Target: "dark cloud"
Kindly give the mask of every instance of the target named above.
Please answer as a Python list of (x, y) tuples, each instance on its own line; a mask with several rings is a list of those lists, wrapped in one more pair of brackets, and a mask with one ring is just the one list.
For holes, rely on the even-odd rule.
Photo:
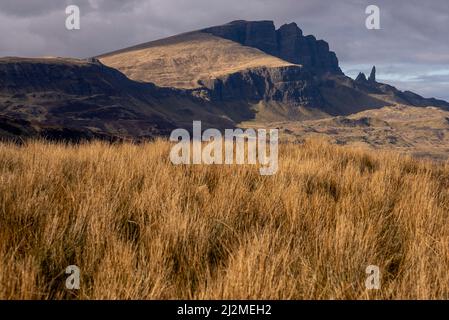
[(99, 10), (106, 12), (121, 11), (131, 9), (135, 6), (138, 1), (136, 0), (129, 0), (125, 1), (121, 0), (37, 0), (33, 1), (27, 0), (3, 0), (0, 4), (0, 12), (17, 17), (34, 17), (49, 14), (55, 11), (64, 12), (66, 6), (73, 4), (79, 6), (84, 13)]
[(0, 11), (6, 15), (21, 17), (33, 17), (49, 13), (60, 8), (64, 8), (64, 1), (38, 1), (16, 0), (2, 0), (0, 3)]
[[(449, 4), (447, 0), (431, 0), (427, 1), (409, 0), (396, 1), (386, 0), (344, 0), (340, 1), (322, 0), (230, 0), (224, 1), (206, 0), (19, 0), (0, 0), (0, 29), (8, 31), (0, 33), (0, 55), (37, 56), (49, 55), (86, 57), (171, 35), (212, 25), (216, 25), (239, 19), (254, 20), (274, 20), (277, 26), (294, 21), (302, 28), (305, 34), (312, 34), (329, 42), (331, 47), (335, 51), (345, 71), (354, 70), (360, 65), (377, 65), (380, 73), (396, 72), (397, 76), (421, 75), (430, 74), (434, 69), (449, 66), (449, 44), (447, 33), (449, 26)], [(65, 7), (69, 4), (79, 5), (81, 10), (81, 31), (69, 31), (65, 29)], [(377, 4), (381, 10), (381, 30), (366, 30), (365, 25), (365, 7), (370, 4)], [(433, 78), (428, 81), (439, 89), (438, 96), (449, 99), (449, 94), (440, 79)], [(407, 66), (394, 69), (396, 65)], [(413, 81), (404, 81), (405, 85)]]

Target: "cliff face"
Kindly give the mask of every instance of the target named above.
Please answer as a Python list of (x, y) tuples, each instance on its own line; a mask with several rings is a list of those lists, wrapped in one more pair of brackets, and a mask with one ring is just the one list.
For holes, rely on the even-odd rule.
[(53, 59), (49, 60), (45, 59), (40, 60), (32, 59), (17, 59), (11, 58), (0, 61), (0, 87), (3, 93), (15, 94), (19, 93), (38, 92), (58, 92), (70, 95), (82, 95), (86, 96), (95, 94), (116, 95), (133, 89), (134, 84), (129, 81), (125, 76), (116, 70), (105, 66), (95, 61), (91, 63), (85, 61), (74, 59)]
[(309, 107), (322, 106), (324, 102), (321, 96), (312, 74), (300, 66), (285, 66), (287, 67), (267, 68), (256, 68), (231, 74), (211, 80), (202, 82), (204, 86), (209, 89), (210, 99), (216, 101), (230, 101), (247, 100), (255, 102), (262, 101), (267, 101), (281, 102), (293, 106), (304, 106)]
[(269, 54), (295, 64), (299, 64), (317, 74), (329, 73), (342, 75), (343, 74), (338, 64), (338, 60), (335, 53), (329, 50), (329, 44), (322, 40), (317, 40), (313, 35), (304, 36), (301, 29), (294, 23), (283, 25), (276, 31), (273, 21), (235, 21), (228, 24), (204, 29), (201, 31), (213, 34), (213, 35), (237, 42), (243, 45), (257, 48)]
[(323, 108), (326, 104), (320, 92), (319, 88), (323, 76), (329, 75), (344, 76), (338, 64), (338, 60), (334, 52), (330, 51), (328, 43), (322, 40), (318, 40), (313, 36), (304, 36), (302, 30), (294, 23), (283, 25), (277, 31), (272, 21), (235, 21), (225, 25), (208, 28), (201, 31), (242, 44), (242, 45), (256, 48), (268, 54), (297, 65), (274, 68), (255, 68), (219, 77), (215, 80), (203, 81), (204, 85), (211, 90), (211, 99), (218, 100), (228, 100), (247, 99), (255, 101), (271, 101), (280, 102), (293, 106), (299, 106)]

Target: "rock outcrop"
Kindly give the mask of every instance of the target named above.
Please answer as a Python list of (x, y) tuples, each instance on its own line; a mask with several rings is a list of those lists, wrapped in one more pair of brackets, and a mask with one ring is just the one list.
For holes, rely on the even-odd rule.
[(369, 82), (374, 83), (376, 82), (376, 68), (374, 65), (371, 71), (370, 75), (368, 79)]
[(273, 21), (251, 21), (237, 20), (221, 26), (212, 27), (201, 30), (201, 31), (213, 34), (213, 35), (237, 42), (243, 45), (257, 48), (271, 55), (277, 55), (278, 51), (278, 46), (275, 27)]
[(243, 45), (257, 48), (269, 54), (280, 58), (289, 62), (301, 65), (313, 72), (318, 74), (329, 73), (342, 75), (343, 74), (338, 64), (338, 60), (335, 53), (329, 50), (329, 44), (322, 40), (317, 40), (313, 35), (304, 36), (302, 30), (294, 23), (282, 25), (277, 31), (273, 21), (245, 21), (239, 20), (220, 26), (203, 29), (202, 32), (207, 32), (220, 37), (237, 42)]
[(360, 72), (356, 78), (355, 81), (357, 82), (361, 82), (363, 83), (368, 81), (365, 74), (362, 72)]
[(285, 60), (296, 64), (300, 64), (318, 73), (324, 73), (343, 74), (338, 64), (338, 60), (336, 54), (329, 50), (329, 46), (327, 42), (323, 40), (317, 40), (313, 35), (303, 36), (302, 30), (294, 23), (281, 26), (276, 32), (278, 44), (278, 52), (277, 56)]
[(231, 74), (208, 81), (204, 81), (203, 85), (210, 90), (210, 98), (215, 101), (251, 101), (256, 102), (261, 101), (270, 101), (281, 102), (287, 105), (294, 106), (304, 106), (308, 107), (323, 106), (324, 102), (321, 96), (312, 74), (305, 69), (298, 66), (286, 66), (288, 67), (268, 68), (257, 68)]

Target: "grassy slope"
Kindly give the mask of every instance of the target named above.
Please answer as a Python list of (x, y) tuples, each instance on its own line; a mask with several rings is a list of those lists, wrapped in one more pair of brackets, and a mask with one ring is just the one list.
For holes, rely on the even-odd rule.
[[(449, 166), (414, 160), (394, 154), (374, 153), (329, 145), (319, 141), (309, 141), (302, 145), (281, 145), (279, 172), (273, 177), (261, 177), (255, 167), (197, 166), (175, 167), (168, 160), (169, 144), (161, 141), (143, 145), (109, 145), (97, 143), (77, 146), (69, 146), (32, 143), (22, 147), (0, 144), (0, 299), (40, 298), (124, 299), (205, 298), (365, 299), (370, 298), (449, 298), (449, 227), (447, 223), (449, 208)], [(377, 292), (365, 290), (365, 268), (371, 264), (380, 266), (382, 273), (382, 290)], [(82, 272), (81, 291), (75, 292), (64, 289), (66, 266), (77, 264)]]
[(257, 49), (243, 46), (237, 43), (205, 33), (197, 32), (192, 32), (157, 41), (152, 42), (100, 56), (101, 62), (122, 72), (134, 80), (152, 82), (159, 86), (185, 88), (194, 88), (199, 87), (198, 80), (214, 78), (220, 76), (262, 66), (267, 67), (276, 67), (287, 66), (292, 64), (275, 57), (268, 55)]

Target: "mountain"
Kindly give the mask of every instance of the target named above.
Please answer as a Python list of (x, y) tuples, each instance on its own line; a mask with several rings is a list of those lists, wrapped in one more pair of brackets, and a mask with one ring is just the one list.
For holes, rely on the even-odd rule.
[(30, 59), (22, 58), (0, 58), (0, 136), (8, 138), (41, 136), (53, 139), (65, 139), (74, 140), (96, 138), (117, 140), (123, 138), (146, 138), (169, 134), (174, 128), (191, 124), (190, 118), (202, 119), (206, 125), (219, 127), (233, 127), (234, 123), (226, 118), (225, 113), (215, 107), (183, 90), (157, 87), (153, 84), (133, 81), (115, 69), (107, 67), (94, 58), (88, 60), (53, 58)]
[(411, 92), (402, 92), (391, 86), (377, 82), (375, 67), (368, 78), (361, 73), (355, 80), (343, 75), (336, 54), (329, 49), (329, 44), (310, 35), (304, 35), (301, 29), (294, 23), (284, 25), (277, 29), (272, 21), (235, 21), (224, 25), (211, 27), (115, 51), (84, 60), (65, 58), (42, 58), (36, 59), (0, 58), (0, 135), (4, 137), (40, 136), (76, 139), (94, 138), (123, 139), (139, 139), (168, 134), (175, 127), (190, 127), (192, 120), (203, 120), (204, 127), (230, 128), (246, 124), (312, 120), (335, 116), (346, 116), (367, 110), (399, 104), (414, 107), (435, 106), (449, 111), (449, 104), (444, 101), (424, 98)]
[(436, 106), (449, 109), (449, 104), (443, 101), (432, 99), (425, 99), (417, 95), (399, 91), (393, 87), (375, 81), (375, 67), (368, 81), (356, 81), (344, 75), (340, 68), (335, 53), (330, 51), (327, 43), (310, 35), (304, 36), (300, 28), (294, 23), (283, 25), (277, 31), (272, 21), (235, 21), (230, 23), (183, 34), (101, 55), (97, 57), (105, 64), (121, 71), (133, 80), (156, 83), (155, 85), (189, 89), (195, 94), (213, 102), (234, 101), (244, 101), (249, 103), (255, 111), (257, 120), (299, 120), (330, 115), (347, 115), (369, 109), (382, 107), (397, 103), (415, 106)]

